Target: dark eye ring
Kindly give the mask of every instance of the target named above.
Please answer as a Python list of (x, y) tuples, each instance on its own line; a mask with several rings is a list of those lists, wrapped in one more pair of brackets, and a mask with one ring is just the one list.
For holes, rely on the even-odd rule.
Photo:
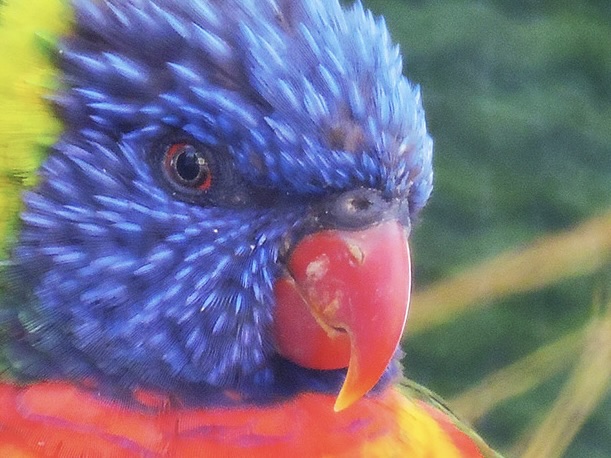
[(180, 186), (201, 191), (208, 191), (213, 184), (213, 175), (210, 163), (208, 157), (208, 151), (185, 142), (171, 144), (166, 150), (163, 161), (164, 169), (168, 177)]

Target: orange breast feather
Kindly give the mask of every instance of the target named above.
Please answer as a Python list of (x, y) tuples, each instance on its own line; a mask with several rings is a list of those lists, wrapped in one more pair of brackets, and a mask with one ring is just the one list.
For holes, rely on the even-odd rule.
[(41, 383), (23, 388), (6, 384), (0, 385), (0, 457), (16, 457), (228, 457), (240, 456), (263, 457), (278, 456), (311, 457), (482, 457), (476, 445), (443, 414), (418, 401), (409, 400), (393, 389), (366, 398), (340, 413), (333, 412), (334, 396), (319, 394), (303, 394), (292, 400), (270, 406), (219, 408), (171, 408), (169, 400), (151, 393), (139, 393), (140, 399), (147, 403), (148, 407), (130, 408), (102, 397), (94, 392), (63, 383)]

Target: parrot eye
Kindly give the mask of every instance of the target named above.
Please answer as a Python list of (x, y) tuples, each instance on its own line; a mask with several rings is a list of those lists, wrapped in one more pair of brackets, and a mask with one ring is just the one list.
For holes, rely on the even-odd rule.
[(255, 187), (247, 183), (242, 177), (238, 171), (228, 149), (220, 145), (209, 145), (201, 142), (184, 133), (172, 133), (168, 137), (160, 139), (152, 146), (151, 164), (156, 177), (173, 198), (197, 205), (240, 208), (250, 207), (254, 205), (271, 205), (275, 200), (275, 194), (269, 190)]
[(174, 134), (156, 144), (151, 157), (156, 176), (171, 194), (173, 198), (204, 206), (220, 206), (243, 207), (251, 202), (250, 188), (244, 184), (236, 170), (226, 148), (204, 144), (184, 134)]
[(198, 148), (188, 143), (174, 143), (169, 146), (166, 151), (164, 156), (163, 163), (164, 170), (168, 178), (180, 186), (201, 191), (208, 191), (211, 187), (213, 183), (213, 176), (209, 156), (209, 152), (204, 148)]

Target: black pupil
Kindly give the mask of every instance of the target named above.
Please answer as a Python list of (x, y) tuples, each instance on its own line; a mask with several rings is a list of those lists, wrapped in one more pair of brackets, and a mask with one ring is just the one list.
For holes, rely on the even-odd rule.
[(181, 179), (188, 182), (196, 180), (200, 175), (202, 168), (205, 164), (205, 160), (199, 156), (195, 149), (192, 147), (187, 146), (176, 156), (175, 165), (176, 172)]

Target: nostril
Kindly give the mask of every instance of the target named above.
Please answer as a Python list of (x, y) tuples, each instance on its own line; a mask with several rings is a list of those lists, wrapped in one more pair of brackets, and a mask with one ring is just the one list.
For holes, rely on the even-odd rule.
[(321, 216), (321, 222), (328, 227), (348, 228), (348, 229), (364, 227), (384, 220), (387, 212), (391, 209), (392, 203), (383, 198), (380, 192), (376, 190), (364, 188), (360, 188), (337, 195), (335, 199), (325, 203), (322, 209)]
[(347, 203), (349, 209), (355, 212), (360, 211), (366, 211), (370, 209), (374, 204), (371, 200), (364, 197), (354, 197), (356, 198), (349, 199)]

